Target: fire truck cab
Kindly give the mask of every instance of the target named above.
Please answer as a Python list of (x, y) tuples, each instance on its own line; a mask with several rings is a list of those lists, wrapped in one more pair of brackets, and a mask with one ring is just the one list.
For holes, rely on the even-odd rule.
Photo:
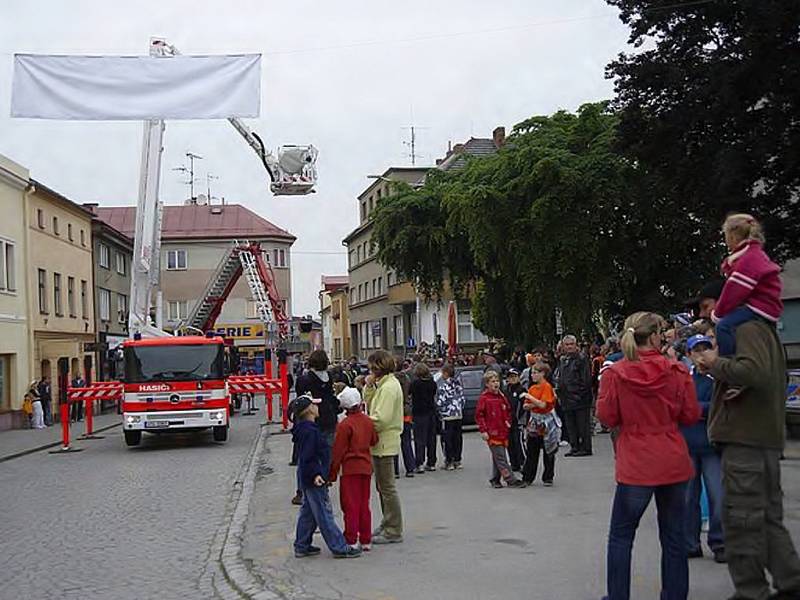
[(212, 428), (214, 441), (227, 441), (229, 425), (229, 399), (225, 380), (228, 369), (224, 340), (220, 337), (182, 336), (126, 340), (123, 345), (124, 380), (123, 427), (126, 444), (131, 447), (140, 444), (142, 432), (160, 433), (193, 431)]

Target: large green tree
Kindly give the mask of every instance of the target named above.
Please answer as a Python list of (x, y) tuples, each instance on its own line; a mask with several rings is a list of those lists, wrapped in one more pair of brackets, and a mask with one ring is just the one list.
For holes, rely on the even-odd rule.
[(729, 210), (751, 211), (765, 220), (769, 250), (781, 261), (800, 255), (800, 49), (800, 3), (796, 0), (717, 0), (676, 2), (672, 0), (605, 0), (621, 10), (621, 20), (631, 28), (630, 41), (637, 50), (620, 56), (608, 66), (607, 75), (615, 80), (616, 95), (612, 105), (620, 114), (619, 139), (621, 149), (647, 169), (662, 191), (680, 211), (693, 212), (701, 222), (718, 225)]
[(554, 338), (555, 308), (561, 308), (566, 325), (575, 331), (638, 308), (674, 308), (716, 260), (717, 248), (698, 242), (707, 233), (694, 215), (678, 212), (653, 189), (647, 174), (615, 150), (618, 119), (603, 103), (583, 105), (576, 115), (562, 111), (550, 116), (536, 116), (517, 125), (503, 148), (494, 156), (469, 159), (462, 170), (446, 173), (434, 171), (420, 189), (400, 185), (375, 210), (373, 239), (381, 262), (394, 269), (428, 295), (435, 295), (448, 278), (458, 291), (471, 296), (478, 324), (487, 334), (513, 341), (530, 343)]

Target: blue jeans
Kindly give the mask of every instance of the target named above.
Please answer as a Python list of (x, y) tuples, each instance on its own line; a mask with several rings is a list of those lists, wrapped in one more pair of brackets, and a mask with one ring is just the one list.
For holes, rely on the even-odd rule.
[(735, 355), (736, 349), (736, 342), (735, 338), (736, 328), (743, 323), (753, 320), (758, 317), (751, 309), (745, 306), (741, 306), (722, 318), (716, 325), (715, 331), (718, 348), (720, 356), (731, 356)]
[(294, 548), (296, 552), (307, 552), (312, 542), (314, 532), (318, 527), (329, 549), (335, 554), (344, 553), (348, 548), (342, 532), (337, 525), (334, 519), (327, 486), (303, 488), (303, 502), (298, 515)]
[(639, 522), (654, 494), (656, 500), (659, 534), (662, 550), (661, 567), (662, 590), (659, 600), (686, 600), (688, 593), (688, 563), (684, 532), (686, 497), (686, 482), (657, 486), (637, 486), (618, 483), (613, 504), (607, 554), (607, 600), (630, 600), (630, 588), (632, 547)]
[(722, 510), (723, 500), (721, 470), (721, 458), (712, 448), (705, 452), (691, 453), (696, 475), (688, 483), (686, 499), (687, 504), (686, 523), (686, 548), (689, 553), (701, 549), (700, 535), (702, 522), (700, 502), (702, 485), (700, 479), (704, 480), (709, 503), (709, 521), (708, 544), (712, 551), (724, 549), (724, 537), (722, 527)]

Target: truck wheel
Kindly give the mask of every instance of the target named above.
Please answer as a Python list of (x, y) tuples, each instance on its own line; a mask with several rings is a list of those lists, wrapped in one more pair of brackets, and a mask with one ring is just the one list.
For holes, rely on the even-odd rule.
[(213, 438), (215, 442), (225, 442), (228, 437), (228, 425), (222, 426), (213, 426)]
[(125, 430), (124, 433), (125, 441), (127, 446), (137, 446), (141, 443), (142, 432), (139, 430)]

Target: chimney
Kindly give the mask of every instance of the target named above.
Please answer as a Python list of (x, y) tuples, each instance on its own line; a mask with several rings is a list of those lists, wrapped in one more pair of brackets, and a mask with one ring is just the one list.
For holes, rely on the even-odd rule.
[(99, 203), (83, 203), (82, 206), (94, 214), (96, 214), (96, 210), (99, 206)]
[(465, 150), (465, 144), (463, 143), (459, 143), (454, 145), (452, 149), (452, 153), (455, 154), (463, 153)]
[(505, 141), (505, 129), (502, 125), (493, 129), (493, 140), (496, 148), (499, 149), (504, 145)]

